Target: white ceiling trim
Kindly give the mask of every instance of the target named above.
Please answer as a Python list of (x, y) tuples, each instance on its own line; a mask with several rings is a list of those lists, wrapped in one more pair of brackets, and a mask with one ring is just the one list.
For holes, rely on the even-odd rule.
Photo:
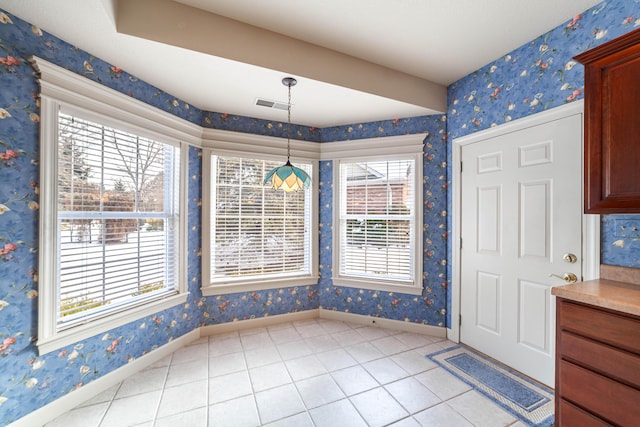
[[(93, 116), (97, 113), (103, 116), (101, 120), (116, 120), (120, 123), (128, 125), (127, 129), (157, 140), (171, 139), (176, 142), (184, 142), (200, 148), (209, 148), (221, 153), (257, 153), (282, 158), (287, 155), (287, 139), (283, 138), (231, 131), (205, 128), (95, 82), (33, 55), (30, 60), (39, 75), (41, 95), (69, 105), (73, 108), (78, 108)], [(315, 160), (319, 158), (322, 144), (315, 142), (290, 140), (292, 157)]]
[[(253, 134), (204, 128), (202, 135), (202, 142), (201, 147), (213, 150), (217, 153), (224, 154), (230, 154), (245, 153), (266, 155), (275, 158), (285, 158), (287, 155), (287, 139), (283, 138)], [(315, 142), (295, 140), (290, 140), (291, 158), (297, 158), (313, 160), (317, 160), (320, 156), (321, 151), (324, 144)]]
[(128, 124), (136, 129), (143, 129), (145, 133), (151, 132), (156, 135), (146, 135), (159, 140), (168, 138), (198, 146), (201, 146), (201, 127), (150, 105), (95, 82), (49, 62), (36, 56), (32, 56), (29, 60), (39, 74), (39, 80), (41, 95), (90, 111), (100, 113), (107, 117)]
[(329, 160), (355, 158), (362, 158), (364, 155), (369, 156), (392, 156), (397, 155), (423, 153), (424, 141), (428, 133), (415, 134), (372, 138), (333, 142), (321, 144), (320, 160)]

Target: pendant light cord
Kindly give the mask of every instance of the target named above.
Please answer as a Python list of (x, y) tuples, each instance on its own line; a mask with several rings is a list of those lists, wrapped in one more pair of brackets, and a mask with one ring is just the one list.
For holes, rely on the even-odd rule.
[(287, 162), (291, 161), (290, 160), (290, 137), (291, 115), (291, 90), (292, 82), (290, 81), (287, 86), (288, 86), (288, 110), (287, 141)]

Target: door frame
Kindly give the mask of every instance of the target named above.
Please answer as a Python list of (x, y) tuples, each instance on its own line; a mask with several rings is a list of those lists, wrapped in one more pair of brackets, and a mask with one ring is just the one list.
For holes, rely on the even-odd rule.
[[(452, 217), (451, 232), (451, 278), (450, 282), (451, 302), (451, 323), (447, 328), (447, 338), (459, 344), (460, 340), (461, 290), (461, 252), (460, 248), (461, 230), (461, 170), (462, 148), (467, 145), (552, 121), (576, 115), (581, 115), (582, 127), (581, 138), (582, 142), (582, 150), (579, 154), (582, 160), (582, 173), (584, 177), (584, 103), (582, 99), (574, 102), (538, 113), (488, 129), (454, 139), (452, 146), (452, 188), (451, 213)], [(582, 232), (582, 280), (591, 280), (599, 278), (600, 255), (600, 215), (588, 215), (583, 213)], [(581, 192), (585, 181), (581, 179)]]

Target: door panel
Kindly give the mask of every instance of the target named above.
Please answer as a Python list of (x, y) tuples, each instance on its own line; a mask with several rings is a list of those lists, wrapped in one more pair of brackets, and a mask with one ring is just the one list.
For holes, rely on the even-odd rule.
[[(555, 307), (550, 288), (566, 282), (549, 275), (569, 272), (581, 277), (582, 270), (581, 163), (582, 123), (581, 113), (462, 146), (461, 223), (462, 246), (461, 253), (461, 341), (552, 387), (554, 380), (554, 347)], [(561, 258), (565, 252), (578, 255), (579, 261), (571, 265)]]
[(478, 235), (477, 239), (479, 252), (499, 254), (500, 250), (501, 210), (501, 195), (500, 186), (491, 187), (478, 188), (478, 212), (477, 231)]
[(543, 181), (520, 183), (519, 195), (520, 201), (520, 220), (519, 224), (520, 246), (520, 257), (534, 257), (548, 259), (549, 251), (549, 231), (548, 227), (550, 215), (550, 191), (551, 183), (548, 179)]
[(543, 142), (537, 143), (526, 146), (519, 147), (519, 154), (520, 167), (533, 166), (549, 163), (551, 163), (552, 141), (545, 141)]
[(500, 305), (501, 289), (500, 276), (479, 271), (477, 282), (477, 295), (478, 295), (476, 312), (477, 314), (477, 325), (482, 328), (498, 335), (500, 334)]
[(496, 152), (478, 156), (478, 174), (488, 173), (492, 172), (496, 172), (502, 170), (502, 152)]
[(546, 354), (550, 354), (550, 315), (554, 314), (549, 312), (550, 290), (548, 285), (521, 280), (519, 284), (520, 288), (519, 295), (519, 342), (523, 345)]

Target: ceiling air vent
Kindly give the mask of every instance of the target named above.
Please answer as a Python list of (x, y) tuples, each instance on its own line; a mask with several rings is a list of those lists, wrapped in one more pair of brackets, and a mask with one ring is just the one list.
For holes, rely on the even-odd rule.
[(271, 108), (283, 110), (287, 111), (288, 107), (286, 103), (279, 102), (267, 100), (265, 99), (257, 98), (256, 101), (256, 105)]

